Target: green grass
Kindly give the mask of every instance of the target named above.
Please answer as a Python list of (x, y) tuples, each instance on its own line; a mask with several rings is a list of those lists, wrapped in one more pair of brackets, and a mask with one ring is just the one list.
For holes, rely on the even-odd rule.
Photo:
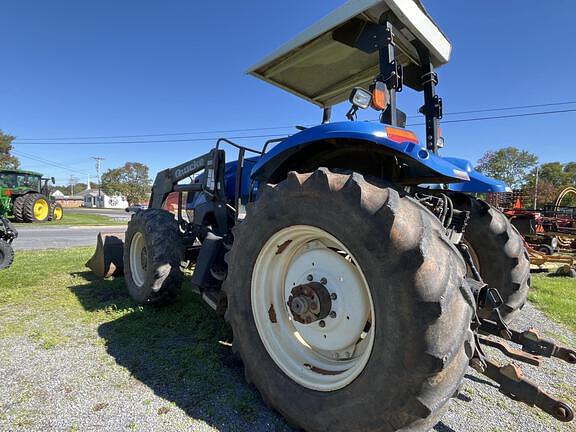
[[(265, 409), (254, 389), (244, 384), (241, 366), (230, 353), (230, 348), (220, 342), (231, 340), (231, 331), (222, 318), (216, 315), (192, 290), (189, 283), (185, 283), (182, 293), (174, 304), (162, 308), (136, 305), (128, 295), (122, 278), (103, 280), (95, 279), (84, 266), (94, 248), (74, 248), (55, 251), (18, 251), (13, 267), (0, 273), (0, 339), (17, 341), (22, 337), (34, 344), (40, 350), (69, 350), (74, 353), (77, 347), (85, 344), (104, 349), (98, 361), (102, 365), (96, 373), (103, 380), (110, 379), (110, 387), (129, 388), (138, 380), (153, 389), (155, 393), (177, 405), (193, 417), (199, 410), (210, 414), (212, 406), (226, 405), (231, 409), (239, 411), (242, 419), (249, 423)], [(120, 367), (131, 371), (126, 380), (111, 381), (110, 368)], [(210, 417), (213, 422), (223, 421), (221, 410), (214, 410)]]
[(65, 226), (69, 225), (78, 226), (97, 226), (120, 225), (126, 225), (128, 221), (120, 221), (104, 215), (84, 213), (76, 213), (64, 210), (64, 215), (62, 219), (58, 221), (51, 221), (37, 224), (21, 223), (14, 224), (18, 227), (36, 227), (59, 226)]
[(529, 300), (549, 317), (555, 321), (565, 325), (576, 333), (576, 279), (572, 278), (554, 277), (549, 277), (545, 275), (534, 275), (532, 279), (532, 289), (529, 295)]

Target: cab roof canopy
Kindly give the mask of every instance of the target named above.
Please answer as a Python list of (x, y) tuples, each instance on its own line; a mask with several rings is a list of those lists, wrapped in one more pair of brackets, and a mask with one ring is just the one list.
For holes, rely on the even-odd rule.
[(0, 175), (3, 174), (15, 174), (28, 175), (42, 177), (42, 174), (37, 172), (25, 170), (11, 169), (0, 169)]
[(286, 90), (322, 107), (332, 106), (347, 99), (353, 87), (359, 86), (367, 87), (379, 73), (379, 58), (378, 51), (368, 54), (347, 44), (337, 41), (334, 36), (335, 32), (347, 31), (365, 23), (379, 23), (384, 16), (393, 24), (396, 31), (394, 35), (398, 61), (404, 66), (404, 83), (415, 90), (421, 91), (420, 79), (421, 75), (419, 57), (415, 44), (416, 40), (429, 51), (431, 62), (436, 68), (450, 61), (451, 45), (446, 37), (428, 14), (419, 0), (349, 0), (349, 1), (284, 45), (249, 70), (248, 73)]

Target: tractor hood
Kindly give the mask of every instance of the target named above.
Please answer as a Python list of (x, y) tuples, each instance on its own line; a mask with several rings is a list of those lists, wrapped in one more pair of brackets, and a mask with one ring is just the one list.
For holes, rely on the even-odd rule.
[(347, 99), (352, 88), (356, 86), (367, 87), (379, 73), (378, 53), (368, 54), (337, 41), (333, 37), (335, 31), (358, 20), (367, 22), (378, 23), (383, 14), (391, 15), (399, 34), (395, 34), (395, 40), (398, 50), (398, 59), (405, 66), (404, 79), (405, 84), (420, 91), (420, 67), (417, 53), (413, 42), (417, 40), (429, 50), (434, 67), (438, 67), (450, 61), (451, 44), (428, 14), (419, 0), (350, 0), (342, 6), (286, 44), (281, 47), (249, 70), (248, 73), (307, 100), (322, 107), (332, 106)]

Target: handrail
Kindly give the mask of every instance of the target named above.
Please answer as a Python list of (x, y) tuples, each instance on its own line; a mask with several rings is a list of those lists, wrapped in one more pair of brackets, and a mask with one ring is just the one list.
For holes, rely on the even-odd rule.
[(284, 141), (287, 137), (282, 137), (284, 138), (274, 138), (267, 141), (265, 143), (261, 154), (265, 154), (267, 149), (268, 145), (273, 143), (280, 142)]
[(263, 152), (249, 147), (243, 146), (227, 139), (225, 138), (219, 138), (216, 144), (216, 150), (218, 150), (221, 142), (224, 142), (230, 145), (239, 149), (244, 149), (245, 151), (249, 151), (256, 154), (262, 155), (264, 153)]

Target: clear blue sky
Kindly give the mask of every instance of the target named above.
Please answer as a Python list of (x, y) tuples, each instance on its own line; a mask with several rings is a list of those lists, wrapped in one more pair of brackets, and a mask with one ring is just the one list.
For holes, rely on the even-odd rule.
[[(341, 0), (241, 1), (200, 2), (196, 1), (104, 0), (81, 2), (74, 0), (20, 0), (3, 3), (0, 30), (0, 129), (21, 139), (168, 133), (283, 126), (318, 123), (321, 110), (283, 91), (245, 75), (245, 69), (344, 2)], [(576, 2), (569, 0), (542, 1), (543, 9), (535, 7), (541, 2), (520, 0), (425, 0), (425, 5), (453, 43), (452, 63), (440, 69), (440, 93), (444, 100), (445, 112), (557, 102), (576, 100), (574, 73), (576, 69)], [(447, 141), (446, 155), (464, 157), (475, 162), (485, 151), (511, 145), (537, 153), (543, 161), (576, 160), (576, 147), (573, 139), (576, 112), (551, 116), (443, 125), (443, 131)], [(16, 150), (65, 165), (75, 173), (21, 157), (23, 167), (54, 175), (59, 183), (66, 183), (71, 173), (85, 179), (87, 173), (94, 175), (94, 163), (89, 156), (104, 156), (103, 169), (119, 166), (126, 161), (139, 161), (148, 164), (154, 172), (204, 153), (212, 142), (114, 145), (101, 146), (15, 145)], [(420, 103), (420, 94), (401, 94), (400, 107), (412, 116)], [(342, 119), (345, 107), (339, 107), (334, 117)], [(257, 135), (284, 131), (259, 131), (243, 133)], [(264, 139), (243, 141), (259, 147)], [(576, 104), (552, 109), (576, 108)], [(475, 116), (465, 115), (445, 118), (449, 119)], [(193, 138), (215, 136), (207, 133)], [(414, 129), (422, 136), (422, 126)]]

